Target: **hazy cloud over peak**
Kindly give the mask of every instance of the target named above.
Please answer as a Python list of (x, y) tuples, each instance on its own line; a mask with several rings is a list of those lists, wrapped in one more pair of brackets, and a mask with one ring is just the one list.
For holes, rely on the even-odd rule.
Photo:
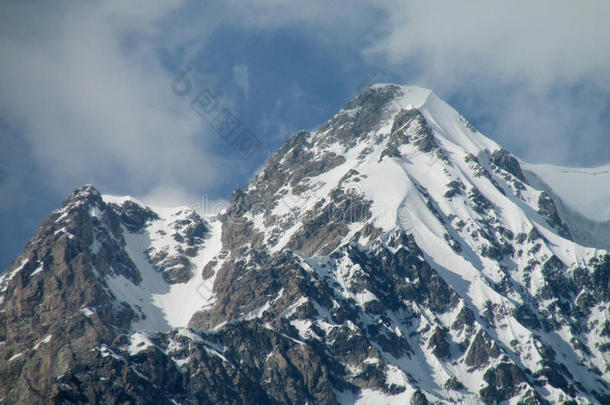
[[(253, 173), (296, 129), (312, 129), (327, 120), (369, 81), (421, 85), (435, 90), (487, 135), (523, 159), (567, 165), (586, 166), (610, 162), (610, 54), (606, 49), (610, 39), (610, 3), (604, 1), (504, 2), (472, 1), (463, 2), (417, 1), (286, 2), (277, 0), (181, 1), (134, 2), (102, 1), (84, 2), (5, 2), (0, 13), (0, 147), (2, 151), (0, 187), (4, 204), (0, 209), (0, 220), (12, 222), (20, 235), (2, 240), (12, 253), (33, 231), (37, 223), (71, 190), (84, 183), (94, 183), (104, 192), (149, 197), (157, 203), (200, 199), (202, 193), (209, 193), (212, 200), (228, 198), (233, 187), (246, 184)], [(206, 88), (221, 108), (227, 109), (262, 142), (259, 151), (247, 160), (239, 156), (231, 139), (224, 139), (189, 106), (193, 97)], [(172, 92), (172, 80), (181, 69), (189, 69), (190, 93), (181, 97)], [(27, 226), (16, 224), (13, 217), (22, 212), (33, 213)]]
[(164, 69), (149, 41), (131, 40), (132, 32), (152, 38), (160, 36), (157, 26), (158, 19), (169, 11), (168, 6), (158, 9), (147, 3), (147, 7), (101, 4), (66, 9), (66, 14), (42, 20), (36, 27), (40, 34), (3, 36), (2, 52), (10, 57), (4, 58), (0, 79), (4, 90), (0, 98), (1, 107), (15, 123), (31, 147), (31, 152), (43, 169), (50, 174), (49, 180), (62, 188), (93, 180), (101, 182), (100, 187), (112, 182), (122, 182), (127, 187), (139, 189), (154, 186), (160, 176), (189, 181), (193, 165), (205, 168), (208, 164), (192, 146), (193, 138), (203, 126), (188, 107), (188, 102), (179, 99), (170, 92), (172, 73)]
[(445, 79), (450, 82), (456, 78), (452, 75), (465, 75), (469, 70), (496, 76), (502, 80), (520, 80), (527, 81), (534, 86), (547, 86), (558, 80), (580, 81), (584, 78), (594, 80), (605, 86), (610, 84), (608, 68), (610, 61), (610, 54), (603, 49), (610, 39), (610, 26), (606, 23), (610, 10), (610, 3), (602, 1), (576, 3), (569, 1), (557, 1), (529, 2), (525, 1), (495, 2), (478, 0), (465, 2), (417, 1), (413, 2), (391, 1), (385, 2), (389, 25), (385, 35), (368, 50), (373, 54), (383, 54), (391, 63), (401, 63), (407, 58), (417, 58), (425, 67), (425, 76), (433, 80)]

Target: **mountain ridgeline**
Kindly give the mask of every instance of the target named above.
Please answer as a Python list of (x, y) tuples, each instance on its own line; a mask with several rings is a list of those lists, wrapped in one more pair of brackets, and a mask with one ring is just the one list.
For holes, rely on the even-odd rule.
[(563, 204), (551, 190), (532, 183), (517, 158), (477, 131), (468, 121), (429, 90), (411, 86), (375, 85), (356, 97), (318, 130), (295, 133), (266, 163), (247, 188), (234, 190), (229, 207), (215, 215), (204, 215), (186, 207), (169, 208), (149, 206), (134, 198), (103, 195), (90, 185), (78, 189), (46, 219), (20, 255), (0, 277), (0, 403), (354, 404), (409, 403), (610, 404), (610, 254), (588, 232), (586, 244), (564, 214)]

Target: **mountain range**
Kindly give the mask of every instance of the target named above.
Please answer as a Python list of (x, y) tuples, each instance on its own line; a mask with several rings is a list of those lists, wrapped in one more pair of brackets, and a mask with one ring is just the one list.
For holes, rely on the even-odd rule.
[(465, 404), (609, 404), (610, 395), (610, 166), (583, 169), (527, 164), (476, 130), (465, 118), (428, 89), (379, 83), (363, 91), (317, 130), (296, 132), (265, 164), (246, 188), (234, 190), (229, 206), (219, 213), (204, 213), (188, 207), (155, 207), (133, 198), (105, 195), (89, 184), (74, 191), (59, 209), (51, 213), (16, 259), (0, 276), (0, 403), (194, 403)]

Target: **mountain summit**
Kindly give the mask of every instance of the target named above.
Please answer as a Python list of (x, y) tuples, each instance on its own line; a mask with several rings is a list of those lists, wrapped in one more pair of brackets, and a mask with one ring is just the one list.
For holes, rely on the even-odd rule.
[(269, 159), (247, 188), (234, 190), (229, 208), (215, 216), (204, 216), (187, 207), (169, 208), (150, 207), (134, 198), (102, 195), (91, 185), (76, 190), (44, 223), (0, 280), (0, 397), (5, 402), (257, 403), (522, 403), (610, 403), (610, 255), (602, 248), (602, 221), (594, 231), (575, 226), (563, 201), (533, 165), (527, 166), (485, 136), (429, 89), (380, 83), (364, 91), (315, 132), (299, 131)]

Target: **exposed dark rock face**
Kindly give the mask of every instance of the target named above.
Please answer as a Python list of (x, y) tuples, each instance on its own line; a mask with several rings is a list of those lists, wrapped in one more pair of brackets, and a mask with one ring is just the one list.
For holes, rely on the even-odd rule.
[(541, 192), (538, 202), (538, 206), (539, 208), (538, 213), (546, 217), (549, 224), (556, 229), (561, 236), (571, 239), (570, 233), (566, 225), (562, 221), (558, 213), (554, 202), (550, 196), (545, 192)]
[(498, 150), (493, 152), (491, 156), (492, 162), (497, 166), (505, 170), (509, 173), (513, 175), (522, 182), (527, 183), (527, 181), (523, 173), (519, 164), (518, 160), (507, 151), (503, 149)]
[[(185, 244), (185, 247), (179, 246), (175, 252), (170, 252), (167, 248), (157, 249), (152, 247), (147, 250), (147, 256), (151, 263), (160, 271), (164, 278), (169, 283), (184, 283), (191, 279), (194, 271), (190, 258), (197, 255), (203, 246), (203, 241), (209, 230), (202, 219), (193, 211), (174, 221), (169, 224), (169, 231), (172, 232), (171, 237), (176, 242)], [(183, 214), (180, 210), (176, 215)]]
[[(59, 403), (63, 401), (95, 403), (100, 402), (168, 403), (178, 402), (214, 404), (219, 403), (250, 404), (273, 403), (337, 403), (332, 387), (340, 386), (346, 389), (354, 388), (331, 375), (335, 370), (329, 370), (328, 366), (337, 367), (325, 354), (308, 345), (302, 345), (278, 333), (251, 323), (234, 324), (219, 334), (197, 335), (193, 333), (172, 332), (155, 336), (153, 345), (144, 347), (135, 352), (125, 348), (130, 336), (120, 335), (115, 339), (113, 347), (104, 345), (90, 353), (57, 379), (50, 400)], [(218, 351), (220, 345), (224, 350)]]
[(485, 197), (481, 193), (477, 188), (472, 188), (469, 193), (469, 197), (473, 205), (473, 207), (477, 212), (484, 215), (487, 211), (492, 209), (493, 207), (492, 203)]
[(446, 198), (451, 198), (457, 195), (463, 195), (465, 188), (464, 184), (458, 180), (455, 180), (447, 184), (448, 191), (444, 194), (445, 199)]
[(594, 263), (594, 269), (591, 275), (591, 283), (588, 287), (592, 288), (593, 297), (599, 302), (604, 302), (610, 300), (610, 254), (605, 254), (601, 260), (596, 260)]
[[(99, 345), (103, 341), (112, 341), (117, 329), (127, 327), (136, 315), (132, 309), (113, 302), (99, 276), (113, 271), (136, 282), (140, 280), (139, 272), (121, 247), (124, 242), (120, 228), (120, 217), (111, 210), (105, 210), (103, 215), (89, 216), (89, 210), (105, 206), (99, 193), (90, 186), (75, 191), (64, 204), (64, 209), (50, 215), (26, 247), (25, 251), (7, 270), (7, 275), (16, 271), (5, 289), (1, 314), (0, 340), (2, 344), (0, 378), (0, 395), (10, 402), (32, 403), (43, 402), (58, 389), (57, 377), (67, 372), (75, 362), (84, 361), (91, 357), (90, 349)], [(89, 248), (96, 233), (101, 244), (98, 254), (94, 258)], [(89, 318), (80, 311), (85, 307), (95, 309), (95, 315)]]
[(483, 368), (489, 364), (491, 360), (495, 359), (500, 355), (500, 351), (498, 347), (482, 329), (476, 335), (472, 342), (465, 359), (465, 364), (474, 368)]
[(147, 207), (145, 208), (132, 201), (126, 201), (120, 206), (116, 206), (115, 209), (119, 214), (121, 221), (130, 232), (138, 232), (143, 228), (147, 221), (158, 219), (157, 214)]
[[(346, 110), (357, 110), (355, 118), (352, 125), (353, 136), (356, 137), (369, 132), (377, 127), (382, 121), (382, 114), (384, 106), (390, 101), (399, 93), (400, 89), (398, 86), (388, 86), (383, 88), (368, 89), (347, 104), (344, 108)], [(340, 136), (340, 141), (344, 141), (349, 145), (354, 140)], [(322, 126), (320, 130), (325, 130), (326, 126)]]
[(514, 313), (515, 318), (523, 325), (527, 327), (532, 330), (536, 330), (541, 328), (541, 323), (535, 314), (527, 304), (522, 304), (517, 307)]
[(511, 363), (501, 363), (494, 368), (487, 371), (483, 377), (488, 386), (482, 389), (480, 394), (484, 403), (489, 404), (493, 404), (505, 401), (514, 396), (516, 392), (520, 390), (519, 385), (527, 381), (526, 376), (520, 368)]
[(428, 347), (432, 349), (432, 353), (434, 353), (437, 357), (442, 358), (447, 358), (451, 357), (450, 344), (448, 341), (448, 334), (446, 330), (439, 328), (437, 328), (434, 333), (430, 339)]
[(416, 391), (413, 395), (411, 400), (410, 403), (412, 405), (426, 405), (430, 403), (428, 401), (424, 394), (420, 391)]

